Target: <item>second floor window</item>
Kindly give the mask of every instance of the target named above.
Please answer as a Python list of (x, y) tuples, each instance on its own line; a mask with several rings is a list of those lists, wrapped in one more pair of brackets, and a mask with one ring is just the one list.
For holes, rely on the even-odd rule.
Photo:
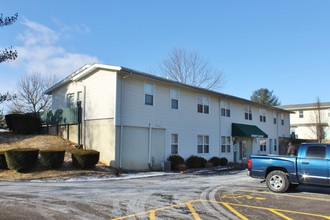
[(245, 119), (248, 120), (252, 120), (252, 110), (251, 106), (245, 106)]
[(74, 93), (69, 93), (71, 94), (67, 94), (67, 106), (65, 107), (70, 108), (74, 108)]
[(197, 110), (200, 114), (201, 113), (209, 114), (209, 99), (208, 97), (199, 95), (197, 98)]
[(178, 89), (174, 88), (171, 88), (170, 92), (171, 100), (171, 108), (174, 109), (178, 109), (179, 107), (179, 93)]
[(299, 111), (299, 118), (304, 118), (304, 112), (303, 111)]
[(273, 116), (273, 123), (276, 124), (277, 122), (277, 115), (274, 111)]
[(284, 115), (285, 114), (281, 113), (281, 125), (284, 125)]
[(266, 110), (265, 109), (261, 109), (259, 110), (260, 116), (260, 122), (266, 122)]
[(145, 83), (144, 87), (145, 99), (145, 105), (149, 105), (153, 106), (154, 102), (154, 86), (153, 84)]
[(230, 102), (228, 101), (221, 101), (220, 104), (221, 112), (221, 116), (228, 117), (230, 117)]

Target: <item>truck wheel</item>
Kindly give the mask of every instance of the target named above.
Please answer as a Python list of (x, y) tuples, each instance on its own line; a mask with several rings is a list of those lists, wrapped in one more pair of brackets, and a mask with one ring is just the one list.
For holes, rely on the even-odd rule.
[(266, 181), (267, 185), (267, 186), (272, 192), (281, 193), (286, 192), (290, 185), (288, 177), (286, 173), (282, 171), (276, 170), (271, 172), (267, 175)]

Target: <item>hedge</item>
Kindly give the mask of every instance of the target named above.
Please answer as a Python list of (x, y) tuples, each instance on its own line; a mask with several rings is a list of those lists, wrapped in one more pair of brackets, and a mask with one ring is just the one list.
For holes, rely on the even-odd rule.
[(33, 113), (30, 113), (26, 114), (10, 114), (5, 116), (6, 122), (9, 129), (10, 130), (16, 133), (25, 134), (30, 134), (39, 133), (41, 125), (41, 121), (38, 115)]
[(190, 168), (204, 168), (207, 161), (205, 158), (197, 156), (190, 156), (186, 161), (186, 165)]
[(8, 169), (7, 162), (6, 163), (5, 151), (0, 151), (0, 169)]
[(45, 150), (40, 150), (40, 163), (44, 166), (48, 168), (57, 168), (61, 167), (64, 161), (65, 151), (65, 149), (49, 149)]
[(72, 151), (72, 162), (74, 167), (78, 168), (87, 169), (95, 167), (99, 160), (99, 155), (100, 153), (98, 151), (94, 150), (79, 149), (77, 150)]
[(183, 164), (184, 164), (184, 160), (181, 156), (177, 155), (170, 155), (167, 160), (171, 162), (171, 170), (176, 170), (178, 169), (178, 165)]
[(228, 159), (224, 157), (221, 157), (220, 160), (220, 165), (223, 166), (227, 165), (228, 163)]
[(210, 158), (208, 162), (210, 162), (215, 166), (219, 166), (221, 163), (221, 159), (219, 157), (213, 156), (215, 157)]
[(30, 148), (15, 148), (17, 149), (12, 149), (5, 152), (6, 161), (9, 169), (14, 170), (18, 172), (23, 172), (30, 171), (36, 164), (38, 160), (39, 150), (40, 149)]

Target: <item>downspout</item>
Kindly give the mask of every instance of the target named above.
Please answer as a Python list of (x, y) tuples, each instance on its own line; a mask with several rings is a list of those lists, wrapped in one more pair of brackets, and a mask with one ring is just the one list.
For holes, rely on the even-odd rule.
[(123, 147), (124, 127), (123, 113), (124, 109), (123, 106), (124, 100), (124, 79), (133, 74), (131, 73), (133, 72), (128, 72), (128, 74), (124, 75), (121, 79), (121, 84), (120, 93), (121, 98), (120, 99), (120, 132), (119, 155), (119, 167), (122, 168), (123, 164)]
[[(218, 111), (219, 113), (219, 135), (218, 142), (219, 140), (218, 144), (219, 143), (218, 147), (219, 145), (218, 150), (219, 148), (219, 157), (221, 157), (221, 98), (219, 101), (219, 107), (220, 111)], [(231, 138), (232, 140), (232, 136), (231, 134)]]
[(149, 133), (148, 148), (148, 165), (150, 170), (152, 170), (152, 166), (153, 166), (151, 159), (151, 136), (152, 132), (151, 123), (149, 123)]
[(119, 153), (119, 168), (122, 168), (123, 152), (123, 86), (124, 82), (123, 82), (125, 77), (121, 78), (121, 90), (120, 107), (120, 125), (121, 123), (120, 128), (120, 141), (119, 148), (120, 146)]

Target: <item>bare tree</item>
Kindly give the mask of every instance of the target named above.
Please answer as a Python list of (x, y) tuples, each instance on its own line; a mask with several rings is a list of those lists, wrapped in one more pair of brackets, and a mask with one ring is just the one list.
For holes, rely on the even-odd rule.
[(319, 143), (322, 143), (325, 137), (324, 128), (327, 124), (324, 118), (325, 118), (322, 106), (319, 98), (317, 98), (315, 105), (315, 107), (310, 119), (310, 129)]
[[(3, 50), (0, 50), (0, 63), (7, 61), (16, 59), (17, 57), (17, 51), (12, 49), (12, 47), (10, 47)], [(17, 12), (14, 16), (4, 17), (3, 14), (0, 14), (0, 27), (7, 26), (11, 25), (12, 24), (17, 20), (18, 16)]]
[(191, 85), (198, 87), (202, 87), (208, 89), (220, 89), (224, 81), (224, 75), (218, 70), (212, 67), (208, 61), (196, 52), (190, 51), (184, 49), (174, 48), (162, 62), (159, 66), (162, 75), (167, 78), (183, 83)]
[(13, 100), (9, 106), (10, 112), (15, 113), (21, 113), (32, 112), (36, 113), (42, 111), (49, 110), (51, 105), (51, 96), (44, 94), (44, 91), (55, 83), (55, 77), (46, 77), (36, 73), (34, 74), (26, 74), (21, 77), (17, 84), (17, 88), (18, 92), (17, 98)]

